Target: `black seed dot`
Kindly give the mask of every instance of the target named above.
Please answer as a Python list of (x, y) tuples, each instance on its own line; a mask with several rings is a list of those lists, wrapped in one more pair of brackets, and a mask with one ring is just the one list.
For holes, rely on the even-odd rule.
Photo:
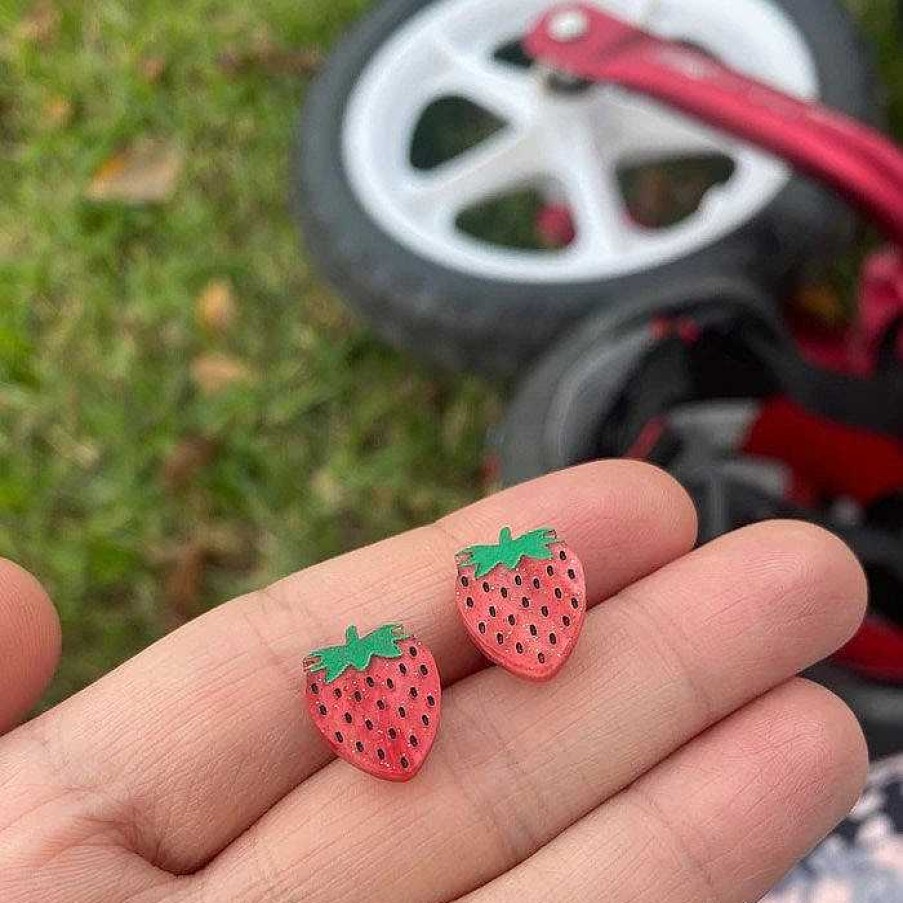
[(421, 664), (419, 667), (419, 671), (422, 676), (427, 676), (429, 672), (428, 668), (425, 664)]
[(399, 671), (402, 675), (406, 675), (407, 673), (407, 668), (406, 666), (403, 662), (399, 664)]
[(543, 617), (548, 617), (549, 613), (549, 611), (548, 606), (544, 605), (542, 605), (540, 610)]
[(403, 706), (399, 706), (397, 710), (399, 717), (404, 718), (406, 717), (406, 710)]
[(559, 553), (559, 557), (562, 561), (566, 560), (566, 552), (562, 550)]
[(423, 714), (421, 718), (421, 720), (424, 725), (425, 726), (429, 726), (430, 720), (428, 715), (427, 714)]
[(517, 653), (521, 654), (524, 650), (523, 644), (521, 642), (517, 642), (515, 646)]
[(572, 568), (568, 568), (567, 571), (567, 575), (569, 579), (574, 580), (576, 576), (575, 572)]
[(351, 715), (349, 712), (345, 712), (343, 717), (346, 723), (351, 724), (353, 720)]
[(315, 683), (310, 685), (310, 691), (315, 695), (319, 694), (319, 689), (318, 685)]
[(336, 731), (334, 736), (337, 741), (337, 742), (342, 743), (344, 739), (344, 738), (341, 732), (337, 731)]
[(484, 592), (489, 592), (490, 590), (490, 585), (488, 582), (484, 581), (482, 585), (482, 588)]
[(356, 741), (355, 746), (356, 749), (359, 753), (364, 751), (364, 747), (362, 742), (360, 741)]
[(385, 751), (381, 748), (378, 748), (377, 751), (378, 758), (381, 760), (384, 760), (386, 755)]
[(418, 692), (416, 687), (411, 687), (409, 691), (411, 698), (416, 699), (418, 695)]
[(538, 660), (541, 665), (545, 662), (545, 657), (544, 653), (540, 652), (537, 657)]
[(461, 580), (461, 585), (465, 587), (467, 587), (469, 583), (469, 581), (467, 577), (462, 575)]
[(571, 604), (572, 608), (576, 610), (577, 609), (579, 608), (579, 602), (577, 598), (574, 596), (571, 600)]
[(389, 677), (386, 681), (386, 685), (388, 689), (393, 690), (395, 686), (394, 681), (390, 678)]
[(536, 637), (538, 635), (538, 631), (536, 626), (535, 624), (531, 624), (530, 626), (529, 624), (529, 630), (532, 636)]
[(540, 587), (540, 580), (537, 578), (533, 578), (532, 582), (535, 589), (539, 589)]
[(526, 609), (530, 607), (530, 601), (528, 597), (524, 596), (525, 597), (522, 597), (521, 603), (522, 607)]
[(516, 622), (516, 618), (514, 614), (509, 614), (507, 618), (509, 625), (514, 626)]
[(341, 698), (342, 694), (342, 693), (341, 689), (337, 688), (334, 689), (334, 695), (336, 699)]
[(435, 705), (435, 700), (433, 696), (429, 694), (426, 698), (427, 704), (431, 707)]
[(522, 579), (520, 575), (515, 575), (514, 581), (516, 586), (521, 586), (522, 584)]
[(355, 691), (353, 695), (356, 702), (361, 702), (362, 700), (362, 695), (359, 691)]
[(490, 617), (494, 617), (496, 616), (497, 610), (495, 606), (491, 605), (490, 605), (488, 610)]
[(563, 594), (560, 588), (556, 587), (554, 591), (554, 594), (557, 599), (561, 599)]
[(499, 633), (496, 634), (496, 640), (499, 645), (503, 645), (504, 639), (503, 634), (499, 632)]
[(486, 626), (485, 622), (479, 622), (478, 627), (479, 631), (481, 634), (485, 634), (486, 630)]
[(397, 731), (394, 727), (390, 727), (387, 732), (388, 735), (390, 739), (396, 739), (397, 735)]
[(416, 748), (417, 747), (419, 742), (416, 736), (412, 735), (409, 738), (409, 743), (412, 747)]
[(321, 716), (325, 716), (327, 713), (327, 709), (325, 705), (320, 704), (318, 707), (318, 711)]
[(466, 599), (466, 605), (469, 609), (474, 607), (474, 601), (472, 597), (468, 596)]
[(503, 587), (501, 587), (500, 592), (502, 598), (507, 598), (508, 596), (508, 592), (507, 588)]
[(401, 766), (406, 769), (409, 767), (409, 763), (408, 759), (404, 756), (402, 756), (399, 761), (400, 761)]
[(365, 719), (365, 725), (368, 730), (372, 730), (373, 728), (373, 721), (368, 718), (369, 719)]
[(553, 576), (554, 574), (554, 568), (551, 565), (547, 566), (546, 571), (548, 576)]
[(381, 699), (377, 701), (377, 708), (380, 710), (385, 710), (386, 706), (386, 702)]
[(557, 638), (555, 633), (550, 633), (549, 636), (549, 640), (550, 644), (554, 646), (555, 645), (557, 644)]
[(565, 627), (566, 627), (570, 626), (571, 622), (571, 618), (569, 616), (565, 615), (562, 618), (562, 622)]
[(374, 687), (375, 683), (374, 679), (369, 676), (366, 678), (366, 682), (369, 687)]
[(411, 657), (416, 657), (418, 653), (416, 647), (412, 646), (408, 650)]

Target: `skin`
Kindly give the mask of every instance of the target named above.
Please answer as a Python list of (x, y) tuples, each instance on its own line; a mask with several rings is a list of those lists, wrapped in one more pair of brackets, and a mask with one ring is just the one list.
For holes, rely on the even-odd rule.
[[(842, 542), (813, 526), (778, 521), (746, 528), (692, 552), (696, 521), (690, 500), (669, 476), (638, 462), (600, 462), (562, 472), (488, 498), (431, 525), (310, 568), (217, 608), (160, 641), (73, 698), (17, 728), (11, 727), (37, 699), (58, 655), (59, 629), (51, 604), (35, 580), (11, 563), (0, 564), (0, 718), (7, 731), (0, 741), (0, 900), (54, 903), (259, 903), (381, 901), (496, 903), (566, 901), (725, 903), (756, 900), (848, 811), (861, 789), (867, 765), (863, 738), (851, 713), (830, 693), (793, 675), (849, 639), (863, 615), (867, 590), (861, 569)], [(366, 630), (385, 622), (401, 622), (432, 648), (444, 678), (442, 725), (433, 753), (416, 779), (402, 786), (376, 780), (333, 758), (303, 709), (303, 660), (306, 651), (339, 640), (350, 622)], [(455, 550), (492, 539), (506, 522), (517, 532), (549, 524), (565, 536), (585, 565), (590, 609), (581, 641), (565, 669), (549, 684), (529, 685), (483, 663), (467, 639), (454, 607)]]

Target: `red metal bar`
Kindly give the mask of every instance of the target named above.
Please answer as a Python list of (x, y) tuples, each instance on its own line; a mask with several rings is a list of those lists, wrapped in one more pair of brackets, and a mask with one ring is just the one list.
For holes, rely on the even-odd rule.
[[(874, 130), (818, 104), (796, 99), (731, 69), (696, 50), (659, 38), (586, 4), (578, 3), (550, 9), (524, 41), (526, 51), (546, 65), (586, 80), (613, 83), (658, 99), (720, 130), (728, 132), (772, 152), (830, 186), (874, 220), (899, 247), (903, 247), (903, 154), (890, 142)], [(584, 15), (586, 28), (556, 38), (555, 19), (562, 13)]]

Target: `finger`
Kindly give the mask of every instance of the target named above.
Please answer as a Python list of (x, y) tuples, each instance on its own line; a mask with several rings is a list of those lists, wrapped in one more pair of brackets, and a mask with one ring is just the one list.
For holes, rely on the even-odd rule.
[(573, 545), (589, 573), (588, 596), (597, 601), (688, 550), (694, 541), (695, 514), (685, 492), (663, 472), (637, 463), (607, 461), (559, 473), (487, 499), (428, 527), (315, 567), (218, 609), (169, 637), (64, 706), (38, 727), (66, 750), (66, 778), (69, 784), (112, 787), (106, 798), (122, 800), (125, 818), (138, 809), (148, 814), (135, 832), (137, 848), (157, 863), (178, 872), (196, 868), (265, 812), (271, 805), (328, 761), (331, 755), (303, 711), (303, 656), (309, 649), (341, 637), (350, 622), (362, 627), (401, 621), (433, 649), (445, 686), (480, 667), (481, 660), (458, 620), (454, 601), (455, 551), (469, 542), (496, 535), (502, 523), (520, 529), (550, 523)]
[(52, 677), (58, 661), (60, 648), (60, 626), (56, 611), (38, 581), (27, 572), (12, 562), (0, 558), (0, 688), (0, 734), (14, 726), (38, 700)]
[[(373, 899), (400, 901), (448, 900), (508, 870), (714, 722), (837, 648), (854, 632), (865, 607), (865, 578), (851, 553), (832, 535), (799, 522), (750, 527), (703, 547), (656, 572), (588, 615), (583, 637), (568, 667), (550, 684), (538, 687), (517, 682), (499, 669), (488, 669), (457, 684), (443, 698), (443, 733), (418, 778), (400, 790), (385, 787), (337, 761), (288, 796), (209, 867), (209, 882), (229, 878), (229, 899), (241, 903), (303, 899), (308, 903), (352, 901), (366, 885)], [(246, 867), (264, 849), (273, 885), (261, 884), (259, 873)]]
[(867, 768), (867, 754), (861, 732), (851, 712), (835, 697), (808, 681), (794, 680), (751, 704), (671, 756), (636, 783), (573, 826), (519, 866), (463, 899), (459, 903), (547, 903), (551, 900), (667, 903), (740, 903), (757, 900), (850, 810), (862, 788)]

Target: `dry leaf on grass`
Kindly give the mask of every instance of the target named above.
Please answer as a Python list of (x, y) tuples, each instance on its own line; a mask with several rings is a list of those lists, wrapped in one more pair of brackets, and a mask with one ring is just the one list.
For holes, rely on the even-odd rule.
[(21, 39), (44, 45), (48, 44), (55, 40), (59, 31), (60, 19), (60, 13), (56, 5), (48, 0), (37, 0), (19, 22), (15, 30), (17, 36)]
[(160, 56), (149, 56), (140, 60), (139, 65), (139, 70), (142, 76), (148, 83), (153, 84), (157, 83), (164, 74), (166, 67), (166, 60)]
[(194, 360), (191, 367), (192, 378), (202, 393), (206, 395), (212, 395), (222, 391), (237, 383), (249, 381), (252, 375), (250, 370), (244, 362), (225, 354), (212, 353), (201, 355)]
[(165, 575), (163, 588), (165, 604), (174, 626), (178, 626), (196, 615), (199, 609), (208, 559), (208, 550), (202, 542), (189, 541), (175, 550)]
[(228, 74), (237, 74), (254, 71), (258, 71), (268, 75), (288, 75), (303, 76), (312, 74), (318, 71), (322, 65), (324, 58), (323, 52), (316, 48), (287, 48), (277, 45), (269, 38), (261, 37), (249, 48), (230, 48), (221, 53), (218, 59), (219, 67)]
[(132, 204), (157, 203), (168, 200), (173, 194), (183, 163), (183, 156), (177, 148), (160, 139), (145, 138), (137, 141), (127, 148), (114, 154), (105, 161), (95, 173), (85, 193), (85, 197), (90, 201), (103, 202), (112, 201)]
[(196, 317), (199, 324), (210, 332), (222, 334), (228, 332), (235, 320), (236, 308), (234, 296), (231, 284), (227, 279), (213, 279), (204, 288), (196, 299), (195, 305)]
[(180, 490), (191, 484), (200, 471), (212, 462), (217, 452), (217, 443), (212, 438), (194, 435), (183, 438), (176, 444), (164, 460), (162, 468), (162, 478), (165, 485), (169, 490)]
[(63, 96), (55, 95), (46, 99), (42, 107), (42, 122), (47, 129), (56, 129), (65, 127), (71, 121), (74, 110), (72, 102)]

